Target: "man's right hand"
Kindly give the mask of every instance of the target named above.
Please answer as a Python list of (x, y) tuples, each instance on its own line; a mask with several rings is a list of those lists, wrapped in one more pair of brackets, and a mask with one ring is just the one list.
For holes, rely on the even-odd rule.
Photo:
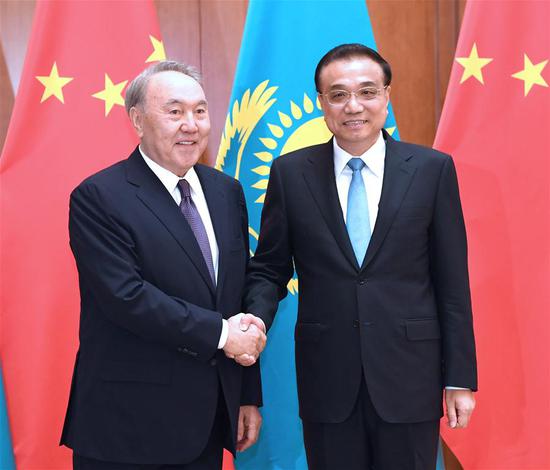
[[(244, 366), (249, 366), (255, 363), (259, 355), (265, 347), (266, 341), (266, 336), (263, 331), (263, 322), (248, 318), (247, 321), (242, 322), (243, 315), (239, 314), (228, 319), (228, 324), (229, 328), (227, 341), (223, 349), (227, 357), (234, 359), (240, 364)], [(247, 314), (247, 317), (252, 315)]]

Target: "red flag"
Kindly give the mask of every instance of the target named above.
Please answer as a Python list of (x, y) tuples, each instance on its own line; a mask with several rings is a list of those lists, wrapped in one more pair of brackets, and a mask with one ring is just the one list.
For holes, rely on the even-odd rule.
[(36, 11), (24, 69), (0, 165), (1, 189), (2, 260), (0, 273), (2, 329), (0, 342), (8, 408), (17, 467), (23, 469), (70, 468), (69, 451), (58, 446), (77, 346), (79, 299), (76, 271), (68, 243), (67, 223), (69, 192), (86, 176), (128, 155), (136, 144), (137, 139), (123, 108), (123, 94), (128, 82), (150, 63), (164, 58), (156, 11), (152, 1), (115, 2), (110, 1), (82, 2), (43, 1), (36, 3)]
[(467, 4), (444, 109), (435, 144), (437, 148), (453, 154), (457, 164), (469, 242), (470, 271), (481, 390), (476, 394), (477, 406), (470, 427), (464, 431), (446, 431), (443, 435), (466, 469), (550, 469), (550, 196), (550, 39), (550, 1), (471, 2)]

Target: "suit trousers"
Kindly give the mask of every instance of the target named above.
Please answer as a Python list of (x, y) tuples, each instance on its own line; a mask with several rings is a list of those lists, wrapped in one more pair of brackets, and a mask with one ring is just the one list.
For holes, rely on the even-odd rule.
[(367, 387), (363, 378), (356, 404), (350, 416), (342, 423), (316, 423), (303, 421), (304, 440), (309, 470), (435, 470), (436, 467), (440, 420), (415, 423), (387, 423), (377, 413), (370, 398)]
[(186, 464), (138, 464), (115, 462), (108, 462), (86, 457), (73, 453), (73, 470), (219, 470), (222, 468), (223, 454), (223, 448), (231, 445), (230, 427), (223, 392), (220, 383), (216, 415), (212, 430), (205, 448), (198, 458)]

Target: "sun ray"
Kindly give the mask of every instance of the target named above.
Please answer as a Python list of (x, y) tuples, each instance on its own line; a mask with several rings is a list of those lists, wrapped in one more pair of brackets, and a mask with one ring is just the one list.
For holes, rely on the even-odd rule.
[(277, 138), (279, 138), (283, 137), (284, 133), (283, 129), (279, 126), (272, 124), (268, 123), (268, 127), (273, 135)]
[(302, 112), (299, 106), (298, 106), (292, 101), (290, 101), (291, 109), (292, 116), (297, 120), (301, 119), (302, 117)]
[(258, 152), (254, 153), (255, 156), (262, 161), (267, 163), (272, 161), (273, 159), (272, 153), (263, 151), (264, 152)]
[(277, 141), (271, 138), (260, 138), (260, 140), (264, 146), (271, 150), (274, 150), (277, 146)]
[(267, 189), (268, 181), (268, 179), (261, 179), (251, 186), (257, 189), (263, 190)]
[(291, 127), (293, 122), (292, 121), (292, 120), (287, 114), (283, 113), (280, 111), (278, 111), (279, 118), (282, 125), (287, 128)]
[(303, 106), (303, 108), (306, 113), (310, 114), (313, 112), (314, 108), (313, 104), (311, 100), (306, 93), (304, 93)]
[(270, 172), (270, 167), (266, 165), (260, 165), (260, 166), (253, 168), (252, 171), (261, 176), (268, 176)]

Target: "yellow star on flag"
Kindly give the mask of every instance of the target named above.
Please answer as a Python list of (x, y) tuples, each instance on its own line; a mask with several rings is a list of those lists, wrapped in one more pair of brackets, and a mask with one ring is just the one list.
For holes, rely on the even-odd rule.
[(105, 101), (105, 117), (109, 114), (114, 105), (124, 106), (124, 99), (122, 96), (122, 92), (128, 81), (128, 80), (123, 81), (115, 85), (107, 74), (105, 74), (105, 89), (92, 95), (94, 97)]
[(147, 63), (166, 60), (166, 56), (164, 47), (163, 42), (157, 39), (150, 34), (149, 37), (153, 47), (153, 51), (150, 55), (145, 62)]
[(49, 76), (37, 76), (35, 77), (45, 88), (40, 102), (42, 103), (50, 97), (55, 96), (60, 102), (64, 104), (63, 87), (75, 78), (71, 77), (63, 77), (59, 76), (58, 69), (55, 61), (51, 70)]
[(464, 67), (464, 70), (460, 82), (461, 84), (469, 78), (473, 76), (475, 78), (482, 84), (484, 84), (482, 72), (482, 68), (491, 62), (494, 58), (480, 58), (478, 54), (477, 47), (476, 43), (474, 43), (469, 56), (467, 57), (458, 57), (455, 59), (458, 63)]
[(548, 62), (548, 60), (543, 61), (537, 64), (533, 64), (527, 55), (528, 54), (524, 54), (524, 69), (512, 75), (513, 78), (519, 79), (524, 81), (524, 96), (527, 96), (531, 89), (534, 85), (538, 85), (548, 87), (547, 83), (542, 76), (542, 72)]

